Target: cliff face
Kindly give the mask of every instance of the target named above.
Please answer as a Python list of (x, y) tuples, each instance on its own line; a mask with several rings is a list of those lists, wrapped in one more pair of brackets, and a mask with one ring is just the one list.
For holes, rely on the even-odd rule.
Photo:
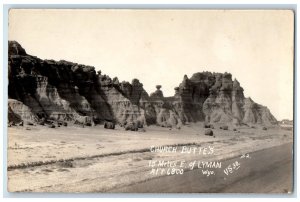
[(277, 119), (272, 115), (267, 107), (258, 104), (251, 100), (251, 98), (244, 98), (243, 89), (240, 84), (236, 79), (232, 80), (232, 75), (228, 73), (221, 74), (217, 73), (203, 72), (194, 74), (189, 80), (185, 75), (183, 81), (179, 86), (177, 95), (181, 101), (181, 109), (183, 112), (185, 117), (183, 121), (204, 121), (208, 123), (231, 123), (237, 125), (244, 123), (245, 124), (255, 124), (270, 125), (277, 124)]
[(96, 72), (94, 67), (64, 61), (42, 60), (34, 56), (28, 55), (24, 49), (15, 41), (10, 41), (9, 46), (8, 71), (9, 82), (8, 91), (8, 118), (10, 122), (17, 122), (21, 120), (29, 120), (34, 123), (42, 119), (49, 119), (89, 125), (98, 124), (105, 120), (113, 121), (122, 125), (133, 122), (143, 125), (155, 124), (166, 127), (179, 126), (188, 122), (203, 121), (214, 123), (230, 123), (239, 124), (243, 123), (260, 124), (277, 124), (276, 120), (267, 108), (257, 104), (250, 99), (244, 97), (243, 90), (237, 80), (232, 81), (231, 74), (226, 74), (204, 72), (194, 74), (190, 79), (185, 75), (181, 84), (175, 90), (175, 96), (166, 98), (158, 85), (156, 91), (149, 96), (138, 79), (133, 79), (131, 83), (127, 82), (119, 82), (117, 77), (112, 79), (106, 75), (102, 75), (100, 71)]

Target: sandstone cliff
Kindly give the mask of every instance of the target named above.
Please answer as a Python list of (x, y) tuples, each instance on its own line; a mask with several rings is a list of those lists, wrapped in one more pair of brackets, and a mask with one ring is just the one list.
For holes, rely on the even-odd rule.
[(8, 122), (18, 122), (22, 120), (28, 120), (32, 122), (48, 119), (56, 121), (65, 121), (79, 124), (92, 125), (107, 121), (112, 121), (124, 125), (130, 122), (134, 122), (143, 125), (155, 124), (165, 127), (178, 127), (189, 122), (204, 121), (212, 123), (251, 124), (261, 124), (268, 125), (278, 123), (274, 117), (267, 108), (254, 102), (249, 98), (244, 98), (243, 89), (237, 80), (232, 80), (231, 74), (212, 73), (208, 72), (196, 73), (190, 79), (185, 75), (182, 82), (175, 90), (175, 95), (171, 97), (164, 97), (160, 84), (156, 86), (157, 90), (149, 95), (144, 89), (142, 83), (137, 79), (133, 79), (131, 83), (124, 81), (120, 83), (117, 77), (112, 79), (100, 71), (96, 72), (94, 67), (65, 61), (42, 60), (34, 56), (28, 55), (21, 45), (14, 41), (9, 41), (8, 73), (9, 80), (8, 93)]
[(190, 79), (186, 76), (184, 76), (183, 82), (178, 86), (176, 96), (181, 103), (180, 109), (183, 114), (182, 122), (199, 121), (204, 121), (208, 123), (231, 123), (235, 125), (246, 124), (253, 124), (272, 125), (277, 124), (277, 119), (272, 115), (267, 107), (257, 104), (249, 98), (244, 97), (243, 89), (240, 84), (236, 79), (232, 80), (232, 76), (229, 72), (223, 74), (219, 73), (203, 72), (194, 74)]

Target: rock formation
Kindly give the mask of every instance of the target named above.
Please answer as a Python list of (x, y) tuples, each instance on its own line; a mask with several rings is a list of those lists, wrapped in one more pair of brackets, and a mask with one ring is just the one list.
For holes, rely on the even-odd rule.
[(204, 121), (208, 123), (231, 123), (235, 125), (246, 124), (253, 124), (272, 125), (277, 124), (277, 119), (272, 115), (267, 107), (258, 104), (251, 100), (251, 98), (244, 98), (243, 89), (240, 84), (236, 79), (232, 80), (232, 76), (229, 72), (223, 74), (219, 73), (203, 72), (194, 74), (190, 79), (185, 75), (182, 82), (176, 90), (176, 97), (180, 100), (181, 106), (180, 110), (182, 113), (182, 122), (191, 121)]
[(204, 121), (208, 123), (257, 124), (268, 125), (278, 123), (274, 117), (267, 108), (254, 102), (249, 98), (244, 98), (243, 89), (236, 79), (232, 80), (232, 75), (228, 73), (216, 73), (204, 72), (194, 74), (190, 79), (185, 75), (181, 84), (175, 88), (175, 95), (171, 97), (164, 97), (161, 84), (156, 86), (157, 90), (149, 95), (144, 89), (142, 84), (138, 79), (134, 79), (130, 82), (119, 82), (117, 77), (111, 78), (100, 71), (96, 72), (94, 67), (65, 61), (42, 60), (34, 56), (28, 55), (18, 42), (10, 41), (9, 46), (8, 71), (9, 82), (8, 91), (8, 122), (19, 122), (23, 120), (34, 122), (47, 119), (57, 121), (71, 122), (79, 124), (92, 125), (107, 121), (117, 123), (121, 125), (134, 124), (139, 126), (155, 124), (165, 127), (178, 127), (189, 122)]

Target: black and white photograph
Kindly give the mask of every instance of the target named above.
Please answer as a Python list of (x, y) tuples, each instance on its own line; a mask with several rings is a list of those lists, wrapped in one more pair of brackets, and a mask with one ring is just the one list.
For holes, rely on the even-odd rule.
[(233, 193), (280, 194), (289, 195), (294, 193), (294, 50), (294, 11), (287, 9), (52, 9), (31, 9), (11, 8), (8, 16), (8, 42), (7, 74), (8, 80), (7, 121), (7, 191), (11, 193), (149, 193)]

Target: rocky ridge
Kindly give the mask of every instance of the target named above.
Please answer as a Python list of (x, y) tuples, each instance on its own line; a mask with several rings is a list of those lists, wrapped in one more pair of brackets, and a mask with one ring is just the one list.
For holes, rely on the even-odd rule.
[(190, 79), (185, 75), (182, 82), (175, 89), (175, 95), (171, 97), (164, 97), (160, 84), (156, 86), (157, 90), (149, 95), (144, 89), (142, 83), (137, 79), (133, 79), (131, 83), (126, 81), (120, 82), (117, 77), (112, 79), (100, 71), (96, 72), (94, 67), (65, 61), (43, 60), (27, 54), (24, 48), (15, 41), (9, 41), (8, 74), (9, 79), (8, 92), (8, 122), (28, 121), (34, 123), (44, 120), (63, 121), (77, 124), (90, 125), (100, 124), (104, 121), (109, 121), (117, 123), (123, 126), (133, 122), (141, 126), (155, 124), (165, 127), (179, 127), (183, 124), (200, 121), (208, 123), (222, 123), (238, 125), (247, 124), (275, 125), (277, 121), (267, 107), (257, 104), (250, 98), (245, 98), (240, 84), (236, 79), (232, 80), (232, 75), (228, 73), (219, 73), (203, 72), (195, 73)]

